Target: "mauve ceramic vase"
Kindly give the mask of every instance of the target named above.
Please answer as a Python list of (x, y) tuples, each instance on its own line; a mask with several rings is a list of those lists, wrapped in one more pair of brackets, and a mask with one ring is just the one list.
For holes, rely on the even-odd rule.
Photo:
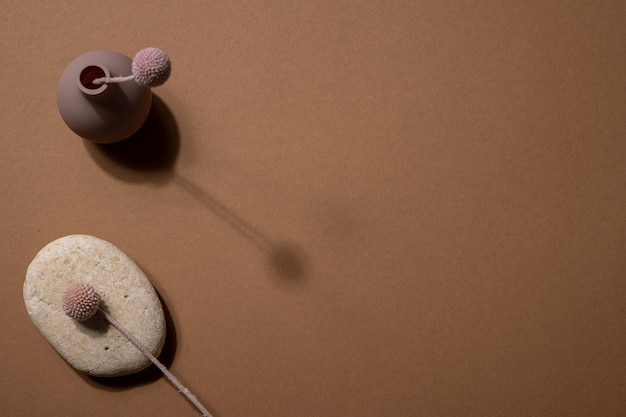
[(113, 51), (99, 50), (86, 53), (78, 57), (67, 66), (59, 80), (57, 90), (57, 104), (61, 116), (69, 128), (84, 139), (97, 143), (111, 143), (123, 140), (131, 136), (143, 125), (150, 111), (152, 95), (149, 87), (142, 86), (133, 81), (98, 85), (91, 82), (97, 78), (105, 76), (109, 77), (126, 76), (132, 74), (131, 68), (132, 62), (131, 58)]

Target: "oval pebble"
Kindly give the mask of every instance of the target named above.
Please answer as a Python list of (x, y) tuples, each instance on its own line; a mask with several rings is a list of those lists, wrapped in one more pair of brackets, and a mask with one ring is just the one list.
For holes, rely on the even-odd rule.
[(23, 290), (24, 299), (29, 316), (45, 338), (64, 359), (74, 368), (90, 375), (104, 377), (122, 376), (143, 370), (152, 363), (100, 314), (84, 322), (79, 322), (65, 315), (61, 301), (63, 292), (72, 282), (83, 282), (91, 284), (102, 298), (101, 308), (105, 310), (149, 349), (157, 357), (165, 341), (166, 327), (163, 308), (154, 288), (142, 270), (122, 251), (107, 241), (89, 235), (70, 235), (58, 239), (45, 246), (35, 257), (27, 269)]

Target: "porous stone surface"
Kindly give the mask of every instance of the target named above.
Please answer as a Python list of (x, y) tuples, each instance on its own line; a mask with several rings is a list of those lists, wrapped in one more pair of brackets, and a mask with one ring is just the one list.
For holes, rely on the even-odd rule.
[(30, 318), (46, 339), (63, 358), (74, 368), (93, 376), (109, 377), (126, 375), (145, 369), (151, 362), (99, 313), (87, 321), (79, 322), (65, 315), (62, 304), (62, 294), (69, 284), (76, 282), (84, 282), (93, 286), (102, 299), (101, 308), (106, 311), (148, 348), (155, 356), (159, 355), (164, 343), (166, 331), (164, 312), (156, 291), (146, 276), (133, 260), (109, 242), (87, 235), (69, 235), (51, 242), (38, 253), (28, 267), (23, 289), (24, 300)]

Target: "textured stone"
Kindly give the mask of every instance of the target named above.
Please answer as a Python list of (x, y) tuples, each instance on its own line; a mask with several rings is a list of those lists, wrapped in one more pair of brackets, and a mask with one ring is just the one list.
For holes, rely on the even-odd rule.
[(140, 371), (150, 365), (150, 361), (99, 313), (85, 322), (79, 322), (67, 316), (63, 311), (62, 300), (63, 291), (73, 282), (85, 282), (93, 286), (102, 299), (101, 307), (133, 334), (156, 356), (160, 353), (165, 339), (166, 326), (163, 309), (155, 290), (144, 273), (128, 256), (109, 242), (87, 235), (71, 235), (56, 240), (45, 246), (34, 258), (27, 270), (23, 291), (24, 299), (30, 318), (46, 339), (73, 368), (94, 376), (120, 376)]

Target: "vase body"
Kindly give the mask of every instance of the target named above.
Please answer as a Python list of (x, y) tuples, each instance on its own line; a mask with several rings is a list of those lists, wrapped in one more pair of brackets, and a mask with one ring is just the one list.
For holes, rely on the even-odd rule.
[(57, 104), (61, 117), (70, 129), (84, 139), (97, 143), (111, 143), (120, 141), (131, 136), (143, 125), (150, 111), (152, 96), (150, 88), (140, 85), (133, 81), (95, 85), (90, 81), (101, 76), (114, 77), (131, 75), (132, 59), (115, 51), (99, 50), (86, 53), (78, 57), (67, 66), (59, 80), (57, 90)]

